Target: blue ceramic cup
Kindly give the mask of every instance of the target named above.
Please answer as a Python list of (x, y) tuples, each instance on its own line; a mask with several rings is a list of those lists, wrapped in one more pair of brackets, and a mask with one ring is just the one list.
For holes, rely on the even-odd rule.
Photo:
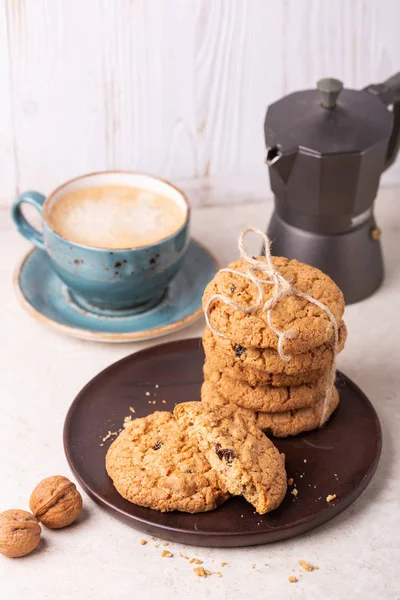
[[(22, 194), (15, 200), (12, 209), (13, 220), (21, 234), (48, 254), (53, 268), (61, 280), (65, 283), (74, 302), (84, 309), (100, 314), (114, 316), (139, 313), (149, 309), (161, 301), (170, 282), (180, 269), (189, 243), (189, 228), (190, 210), (188, 202), (183, 192), (166, 182), (148, 175), (125, 172), (103, 172), (81, 176), (62, 185), (46, 197), (36, 191), (29, 191)], [(109, 185), (128, 186), (162, 195), (173, 200), (184, 213), (184, 224), (170, 236), (150, 245), (133, 248), (110, 249), (83, 245), (64, 238), (50, 227), (49, 216), (54, 206), (65, 194), (89, 187), (100, 187)], [(26, 219), (22, 212), (21, 208), (24, 203), (32, 205), (40, 212), (43, 222), (43, 233), (34, 228)]]

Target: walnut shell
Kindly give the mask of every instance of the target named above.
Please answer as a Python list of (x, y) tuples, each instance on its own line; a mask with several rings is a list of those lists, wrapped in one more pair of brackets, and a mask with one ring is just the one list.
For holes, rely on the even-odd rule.
[(30, 553), (38, 546), (40, 540), (41, 528), (34, 516), (27, 511), (15, 509), (11, 509), (0, 513), (0, 553), (9, 557), (20, 557)]
[(66, 527), (75, 521), (82, 509), (82, 497), (76, 488), (75, 484), (65, 477), (61, 476), (52, 476), (43, 480), (36, 486), (31, 495), (29, 504), (32, 512), (36, 519), (48, 527), (55, 529)]

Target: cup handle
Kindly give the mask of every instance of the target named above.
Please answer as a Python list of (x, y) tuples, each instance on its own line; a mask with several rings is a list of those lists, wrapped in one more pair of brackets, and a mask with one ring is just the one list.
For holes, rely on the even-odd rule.
[(23, 203), (29, 204), (35, 207), (42, 217), (43, 207), (45, 196), (35, 191), (27, 191), (17, 197), (12, 206), (12, 218), (16, 225), (19, 232), (27, 239), (39, 248), (44, 249), (45, 247), (43, 234), (32, 226), (26, 219), (23, 214), (21, 208)]

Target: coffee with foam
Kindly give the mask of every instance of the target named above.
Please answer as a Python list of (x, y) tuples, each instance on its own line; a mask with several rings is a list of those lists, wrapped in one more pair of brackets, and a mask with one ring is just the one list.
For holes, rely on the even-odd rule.
[(159, 193), (135, 187), (120, 185), (105, 185), (96, 187), (87, 187), (68, 192), (58, 198), (49, 211), (48, 223), (52, 229), (62, 237), (79, 244), (106, 249), (114, 249), (137, 248), (153, 244), (172, 235), (183, 226), (187, 218), (187, 212), (173, 199)]

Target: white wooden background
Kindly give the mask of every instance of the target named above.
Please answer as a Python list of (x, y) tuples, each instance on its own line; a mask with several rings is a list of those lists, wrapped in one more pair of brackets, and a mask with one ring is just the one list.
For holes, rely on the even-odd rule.
[[(320, 76), (337, 76), (350, 88), (380, 81), (400, 69), (400, 0), (0, 0), (0, 202), (8, 202), (20, 191), (30, 187), (47, 192), (64, 180), (85, 172), (108, 169), (133, 169), (154, 173), (186, 186), (194, 203), (267, 196), (269, 192), (262, 127), (266, 105), (290, 91), (313, 86)], [(386, 183), (400, 182), (400, 162), (385, 175)]]

